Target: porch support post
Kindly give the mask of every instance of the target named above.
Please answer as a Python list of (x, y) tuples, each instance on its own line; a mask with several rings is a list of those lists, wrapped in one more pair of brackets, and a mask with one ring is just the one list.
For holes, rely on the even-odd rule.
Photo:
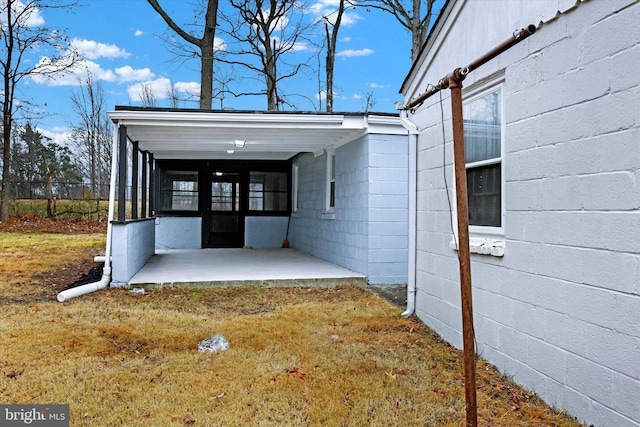
[(149, 216), (155, 216), (156, 199), (155, 188), (155, 168), (154, 157), (153, 153), (148, 153), (149, 175)]
[(142, 151), (142, 172), (141, 195), (141, 218), (147, 218), (147, 184), (148, 186), (147, 178), (147, 151)]
[(131, 206), (132, 204), (131, 213), (132, 219), (138, 219), (138, 195), (139, 187), (138, 189), (139, 177), (139, 145), (138, 141), (133, 141), (132, 144), (133, 147), (132, 152), (132, 178), (131, 201)]
[(118, 175), (118, 216), (117, 220), (120, 222), (124, 222), (126, 218), (126, 201), (127, 173), (127, 131), (126, 126), (120, 125), (118, 128), (118, 137), (119, 149), (118, 164), (119, 168)]

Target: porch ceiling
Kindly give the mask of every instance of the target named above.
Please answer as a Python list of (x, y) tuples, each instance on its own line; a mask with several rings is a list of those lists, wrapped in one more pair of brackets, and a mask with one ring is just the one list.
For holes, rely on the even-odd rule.
[[(126, 125), (129, 139), (139, 142), (139, 148), (153, 153), (156, 159), (248, 159), (285, 160), (301, 152), (320, 154), (328, 147), (337, 147), (359, 138), (367, 133), (406, 134), (406, 130), (401, 125), (398, 115), (390, 114), (352, 113), (348, 114), (216, 111), (130, 107), (117, 106), (109, 115), (116, 125)], [(245, 141), (244, 147), (237, 147), (233, 144), (236, 140)], [(231, 155), (227, 150), (235, 150)]]

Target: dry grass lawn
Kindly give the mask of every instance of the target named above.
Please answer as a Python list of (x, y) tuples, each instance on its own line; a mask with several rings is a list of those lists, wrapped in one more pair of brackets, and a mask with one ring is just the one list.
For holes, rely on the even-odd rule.
[[(418, 320), (400, 318), (401, 309), (355, 285), (328, 289), (281, 288), (204, 289), (160, 289), (136, 295), (125, 290), (104, 290), (60, 304), (52, 298), (13, 300), (9, 293), (49, 285), (43, 261), (34, 262), (33, 255), (56, 254), (67, 260), (100, 249), (99, 238), (92, 234), (55, 239), (48, 235), (25, 235), (5, 233), (0, 234), (0, 301), (0, 403), (69, 403), (72, 426), (167, 426), (186, 425), (215, 426), (464, 426), (465, 410), (461, 353), (444, 343)], [(536, 396), (518, 387), (481, 360), (478, 364), (478, 402), (480, 426), (579, 426), (577, 422), (543, 404)], [(196, 344), (218, 332), (230, 342), (230, 349), (215, 353), (198, 353)], [(36, 277), (45, 278), (42, 283), (29, 274), (36, 271)]]

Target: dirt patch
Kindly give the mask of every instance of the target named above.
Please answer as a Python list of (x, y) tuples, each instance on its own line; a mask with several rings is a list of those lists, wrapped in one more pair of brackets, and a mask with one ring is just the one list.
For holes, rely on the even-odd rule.
[(399, 307), (406, 307), (407, 303), (407, 285), (370, 285), (367, 289), (385, 299), (391, 303)]
[(0, 221), (0, 232), (16, 232), (39, 233), (83, 234), (106, 233), (107, 227), (107, 221), (65, 220), (59, 220), (27, 216), (11, 218), (7, 221)]
[[(41, 284), (40, 291), (23, 294), (17, 294), (13, 296), (0, 296), (0, 305), (23, 304), (30, 304), (55, 301), (58, 293), (67, 289), (100, 280), (102, 273), (102, 265), (97, 266), (93, 261), (89, 259), (83, 260), (71, 260), (69, 264), (55, 271), (35, 275), (30, 281)], [(21, 286), (19, 282), (16, 286)]]

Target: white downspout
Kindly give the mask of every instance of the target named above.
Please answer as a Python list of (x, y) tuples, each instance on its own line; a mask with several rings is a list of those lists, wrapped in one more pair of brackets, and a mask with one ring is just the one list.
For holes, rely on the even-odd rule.
[(417, 141), (419, 132), (416, 125), (408, 119), (406, 110), (402, 110), (400, 113), (401, 124), (409, 131), (408, 162), (408, 194), (409, 198), (408, 203), (408, 278), (407, 289), (407, 309), (400, 315), (406, 319), (411, 316), (415, 311), (416, 289), (416, 254), (417, 224), (416, 220), (417, 214)]
[(112, 149), (112, 158), (110, 184), (109, 203), (107, 221), (107, 231), (104, 266), (102, 277), (100, 281), (87, 284), (76, 287), (60, 292), (57, 296), (57, 300), (60, 302), (95, 291), (106, 288), (109, 284), (111, 280), (111, 257), (112, 235), (112, 226), (111, 221), (113, 217), (115, 201), (116, 179), (116, 172), (118, 149), (118, 133), (117, 126), (113, 136)]

